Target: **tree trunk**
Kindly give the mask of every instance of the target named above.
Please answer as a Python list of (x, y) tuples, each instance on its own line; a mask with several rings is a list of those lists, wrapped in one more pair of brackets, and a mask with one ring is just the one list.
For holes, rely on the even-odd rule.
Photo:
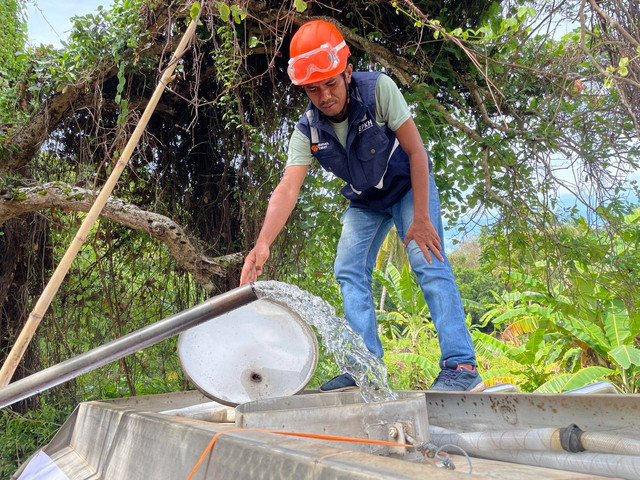
[[(44, 246), (46, 237), (47, 223), (44, 218), (36, 214), (29, 214), (21, 218), (11, 219), (0, 227), (0, 350), (3, 359), (12, 346), (29, 314), (31, 305), (30, 300), (35, 296), (35, 292), (42, 289), (43, 276), (41, 274), (48, 260)], [(15, 374), (15, 380), (28, 376), (42, 368), (37, 341), (33, 342), (25, 353), (24, 358)], [(39, 400), (36, 396), (18, 403), (11, 408), (15, 411), (25, 412), (36, 407)]]

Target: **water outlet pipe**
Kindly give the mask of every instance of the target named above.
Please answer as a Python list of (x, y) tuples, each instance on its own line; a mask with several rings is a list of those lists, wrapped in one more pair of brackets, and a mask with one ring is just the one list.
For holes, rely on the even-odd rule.
[(251, 283), (214, 297), (189, 309), (156, 322), (96, 348), (0, 388), (0, 409), (44, 391), (104, 365), (162, 341), (202, 323), (259, 299)]

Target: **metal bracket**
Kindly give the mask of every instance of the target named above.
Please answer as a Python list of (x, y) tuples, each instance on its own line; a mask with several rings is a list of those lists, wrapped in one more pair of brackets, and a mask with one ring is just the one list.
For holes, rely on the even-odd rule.
[(428, 442), (419, 443), (411, 434), (414, 432), (405, 430), (404, 434), (408, 442), (412, 444), (414, 449), (422, 454), (427, 462), (431, 464), (430, 459), (434, 458), (437, 448), (438, 448), (435, 444)]
[[(407, 444), (405, 443), (409, 443), (407, 439), (406, 432), (408, 431), (413, 432), (413, 427), (411, 423), (407, 422), (396, 422), (387, 424), (388, 432), (388, 439), (393, 442)], [(406, 455), (407, 447), (389, 447), (390, 453), (396, 454), (402, 456)]]

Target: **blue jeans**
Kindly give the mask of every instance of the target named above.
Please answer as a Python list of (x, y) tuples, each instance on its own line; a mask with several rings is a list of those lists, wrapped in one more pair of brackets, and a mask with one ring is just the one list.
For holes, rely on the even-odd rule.
[[(413, 221), (413, 193), (411, 189), (398, 201), (385, 211), (375, 211), (350, 207), (344, 212), (342, 219), (343, 226), (334, 267), (336, 278), (340, 285), (344, 303), (345, 317), (353, 329), (360, 334), (369, 350), (380, 359), (383, 355), (383, 348), (379, 338), (372, 289), (372, 273), (378, 252), (393, 222), (400, 237), (404, 241), (408, 229)], [(429, 264), (415, 241), (411, 241), (407, 248), (410, 264), (417, 277), (437, 331), (441, 353), (440, 364), (445, 361), (475, 365), (475, 354), (471, 338), (465, 324), (465, 315), (460, 296), (450, 264), (443, 251), (444, 263), (431, 254), (433, 264)], [(430, 175), (429, 198), (430, 218), (444, 246), (444, 240), (439, 196), (433, 179)]]

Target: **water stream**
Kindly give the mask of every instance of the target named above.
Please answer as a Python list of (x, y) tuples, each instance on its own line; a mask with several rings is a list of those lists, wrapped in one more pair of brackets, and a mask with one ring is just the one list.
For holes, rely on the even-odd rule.
[(352, 375), (360, 387), (362, 396), (365, 402), (372, 402), (398, 399), (387, 383), (387, 373), (385, 364), (368, 350), (361, 336), (352, 329), (344, 318), (336, 316), (334, 308), (324, 300), (295, 286), (277, 281), (256, 281), (254, 285), (255, 290), (260, 297), (267, 298), (285, 304), (300, 316), (303, 321), (316, 328), (321, 337), (322, 344), (334, 357), (336, 363), (342, 373), (348, 372)]

